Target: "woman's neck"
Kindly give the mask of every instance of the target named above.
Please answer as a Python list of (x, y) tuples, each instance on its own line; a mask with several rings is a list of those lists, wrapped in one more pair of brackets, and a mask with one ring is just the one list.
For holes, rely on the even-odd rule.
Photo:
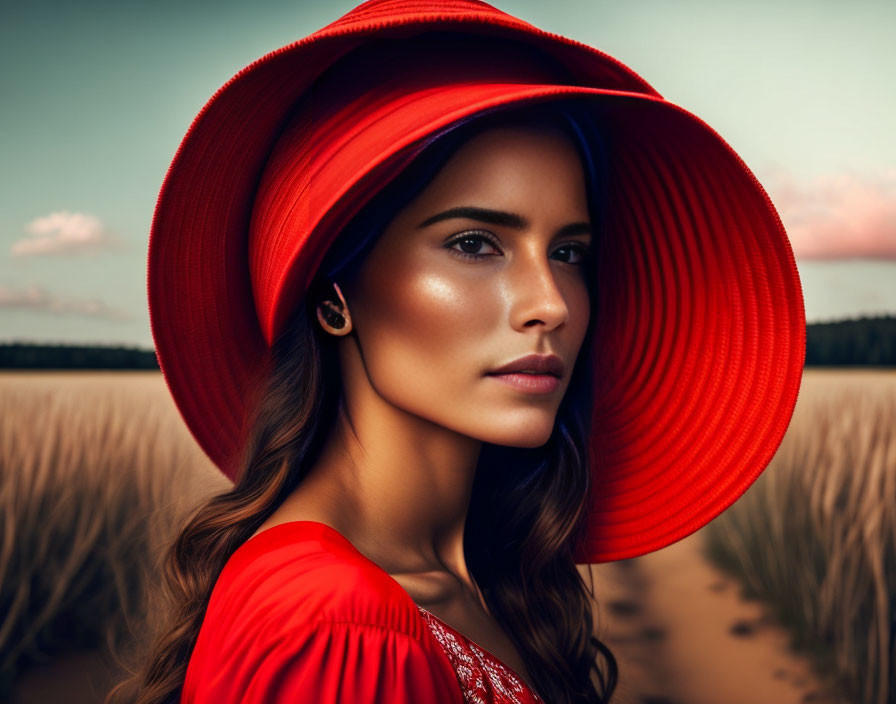
[(460, 435), (382, 402), (341, 408), (319, 456), (304, 479), (284, 503), (283, 510), (331, 524), (364, 554), (391, 574), (421, 574), (447, 571), (473, 590), (463, 551), (464, 528), (482, 442)]

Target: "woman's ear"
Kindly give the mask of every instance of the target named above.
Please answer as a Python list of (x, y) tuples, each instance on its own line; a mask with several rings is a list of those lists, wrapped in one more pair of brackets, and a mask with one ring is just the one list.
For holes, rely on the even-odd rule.
[(317, 317), (323, 329), (333, 335), (344, 336), (351, 332), (352, 328), (351, 319), (344, 296), (338, 284), (331, 282), (332, 288), (332, 293), (326, 295), (316, 307)]

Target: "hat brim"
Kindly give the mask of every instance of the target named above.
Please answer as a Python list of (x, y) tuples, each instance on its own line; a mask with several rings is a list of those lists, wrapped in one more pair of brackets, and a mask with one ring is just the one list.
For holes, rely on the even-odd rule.
[(659, 549), (699, 529), (733, 503), (766, 467), (786, 431), (799, 389), (805, 350), (805, 323), (802, 293), (791, 247), (777, 213), (759, 182), (729, 145), (702, 120), (651, 92), (583, 86), (490, 83), (444, 88), (436, 95), (411, 96), (394, 110), (413, 111), (414, 119), (373, 120), (365, 127), (364, 154), (346, 148), (326, 159), (321, 176), (342, 184), (306, 213), (307, 227), (292, 240), (276, 242), (278, 260), (289, 263), (276, 277), (249, 271), (248, 226), (256, 185), (284, 117), (304, 88), (295, 68), (326, 42), (275, 54), (255, 64), (208, 104), (182, 143), (163, 185), (151, 231), (148, 288), (153, 335), (164, 378), (195, 439), (227, 476), (236, 477), (252, 390), (269, 363), (269, 346), (298, 300), (341, 225), (415, 156), (426, 137), (452, 123), (484, 111), (542, 101), (576, 99), (591, 105), (610, 151), (604, 249), (594, 274), (601, 290), (592, 313), (596, 344), (589, 352), (595, 373), (595, 409), (590, 442), (593, 479), (587, 538), (576, 550), (576, 561), (593, 563), (632, 557)]

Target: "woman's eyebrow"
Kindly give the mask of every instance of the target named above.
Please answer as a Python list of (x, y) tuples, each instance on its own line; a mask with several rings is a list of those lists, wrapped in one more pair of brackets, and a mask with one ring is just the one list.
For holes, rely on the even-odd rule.
[[(527, 220), (518, 214), (472, 206), (458, 206), (429, 217), (417, 225), (418, 229), (422, 228), (443, 220), (455, 218), (464, 218), (477, 220), (488, 223), (518, 229), (525, 229), (530, 224)], [(583, 234), (591, 234), (591, 225), (586, 222), (578, 222), (563, 226), (556, 234), (564, 236), (569, 236)]]

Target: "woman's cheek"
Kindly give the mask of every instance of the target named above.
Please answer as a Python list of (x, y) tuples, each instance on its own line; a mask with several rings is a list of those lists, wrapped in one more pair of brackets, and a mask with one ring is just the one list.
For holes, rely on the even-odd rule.
[(490, 298), (481, 281), (430, 271), (414, 275), (396, 275), (391, 286), (381, 286), (378, 295), (366, 298), (364, 306), (366, 318), (361, 325), (361, 346), (374, 383), (384, 395), (387, 389), (415, 396), (437, 394), (441, 397), (467, 394), (469, 388), (494, 361), (487, 357), (485, 345), (494, 333), (500, 317), (495, 309), (498, 299)]

